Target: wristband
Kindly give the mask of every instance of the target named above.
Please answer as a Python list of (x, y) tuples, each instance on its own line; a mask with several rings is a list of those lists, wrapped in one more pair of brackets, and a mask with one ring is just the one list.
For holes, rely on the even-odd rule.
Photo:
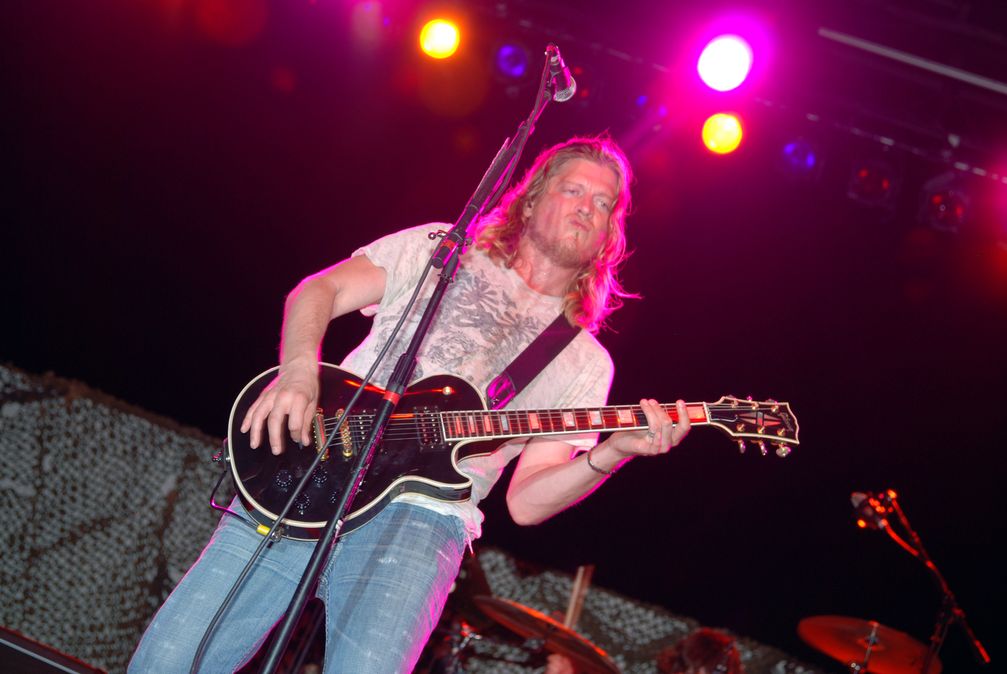
[(599, 467), (592, 462), (592, 452), (597, 448), (597, 444), (587, 452), (586, 460), (588, 467), (595, 472), (605, 476), (609, 476), (615, 473), (615, 469), (607, 471)]

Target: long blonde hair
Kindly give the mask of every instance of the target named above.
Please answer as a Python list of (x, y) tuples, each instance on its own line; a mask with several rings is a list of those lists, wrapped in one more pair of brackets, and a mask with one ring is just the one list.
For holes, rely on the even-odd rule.
[(579, 270), (564, 296), (563, 312), (569, 322), (595, 333), (604, 326), (608, 316), (623, 304), (623, 298), (639, 296), (624, 289), (618, 277), (618, 271), (626, 257), (625, 219), (631, 207), (630, 184), (632, 180), (632, 169), (623, 151), (608, 135), (595, 137), (576, 137), (547, 149), (538, 156), (521, 181), (505, 194), (498, 205), (480, 221), (475, 238), (476, 247), (486, 252), (492, 260), (509, 268), (513, 266), (518, 250), (518, 245), (526, 225), (525, 206), (535, 202), (547, 189), (549, 180), (568, 162), (575, 159), (584, 159), (613, 169), (618, 177), (618, 191), (609, 221), (608, 231), (602, 251)]

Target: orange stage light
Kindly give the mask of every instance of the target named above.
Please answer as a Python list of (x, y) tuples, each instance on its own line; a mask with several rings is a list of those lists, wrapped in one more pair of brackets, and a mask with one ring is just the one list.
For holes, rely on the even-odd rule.
[(445, 19), (434, 19), (426, 23), (421, 30), (419, 40), (422, 51), (429, 56), (436, 59), (442, 59), (450, 57), (457, 51), (460, 41), (460, 31), (458, 26), (454, 23)]

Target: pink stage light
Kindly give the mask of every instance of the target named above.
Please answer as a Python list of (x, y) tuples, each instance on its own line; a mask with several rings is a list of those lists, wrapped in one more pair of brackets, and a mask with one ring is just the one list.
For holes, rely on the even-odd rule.
[(722, 35), (711, 40), (703, 50), (698, 60), (697, 69), (702, 81), (713, 89), (722, 92), (731, 91), (743, 83), (751, 70), (753, 61), (753, 52), (748, 43), (738, 35)]

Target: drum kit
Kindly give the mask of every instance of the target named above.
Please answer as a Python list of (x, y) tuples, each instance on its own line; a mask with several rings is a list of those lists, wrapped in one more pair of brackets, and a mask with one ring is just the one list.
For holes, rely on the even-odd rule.
[[(927, 646), (910, 635), (874, 621), (835, 615), (823, 615), (802, 619), (798, 626), (798, 635), (810, 646), (843, 664), (851, 674), (939, 674), (942, 670), (940, 659), (933, 657), (926, 673), (921, 670), (928, 651)], [(474, 596), (474, 604), (496, 624), (525, 639), (524, 649), (535, 652), (557, 653), (566, 656), (578, 671), (587, 674), (617, 674), (621, 671), (606, 652), (561, 622), (532, 608), (510, 600), (486, 595)], [(462, 639), (455, 639), (456, 646), (436, 671), (442, 674), (463, 674), (462, 661), (464, 647), (474, 639), (483, 639), (467, 625), (456, 625), (455, 632), (462, 632)]]
[[(906, 517), (893, 490), (875, 494), (854, 493), (851, 498), (860, 527), (881, 530), (925, 564), (941, 588), (942, 602), (933, 634), (926, 645), (906, 633), (874, 621), (835, 615), (823, 615), (804, 618), (798, 624), (798, 634), (809, 646), (842, 663), (851, 674), (939, 674), (943, 668), (937, 654), (950, 627), (956, 623), (962, 628), (981, 663), (989, 664), (989, 655), (970, 629), (963, 611)], [(500, 626), (525, 640), (519, 648), (526, 656), (525, 665), (543, 664), (546, 654), (555, 653), (566, 657), (578, 671), (588, 674), (618, 674), (619, 668), (606, 652), (577, 633), (575, 629), (594, 566), (580, 567), (574, 582), (566, 614), (562, 621), (516, 602), (493, 596), (477, 562), (473, 558), (467, 592), (460, 592), (462, 607), (460, 615), (465, 615), (467, 605), (469, 621), (485, 623), (485, 634), (480, 634), (463, 620), (455, 619), (446, 639), (449, 648), (442, 648), (438, 666), (417, 670), (433, 674), (464, 674), (462, 667), (463, 650), (475, 640), (487, 639), (493, 627)], [(902, 534), (896, 532), (895, 524), (900, 525)]]

